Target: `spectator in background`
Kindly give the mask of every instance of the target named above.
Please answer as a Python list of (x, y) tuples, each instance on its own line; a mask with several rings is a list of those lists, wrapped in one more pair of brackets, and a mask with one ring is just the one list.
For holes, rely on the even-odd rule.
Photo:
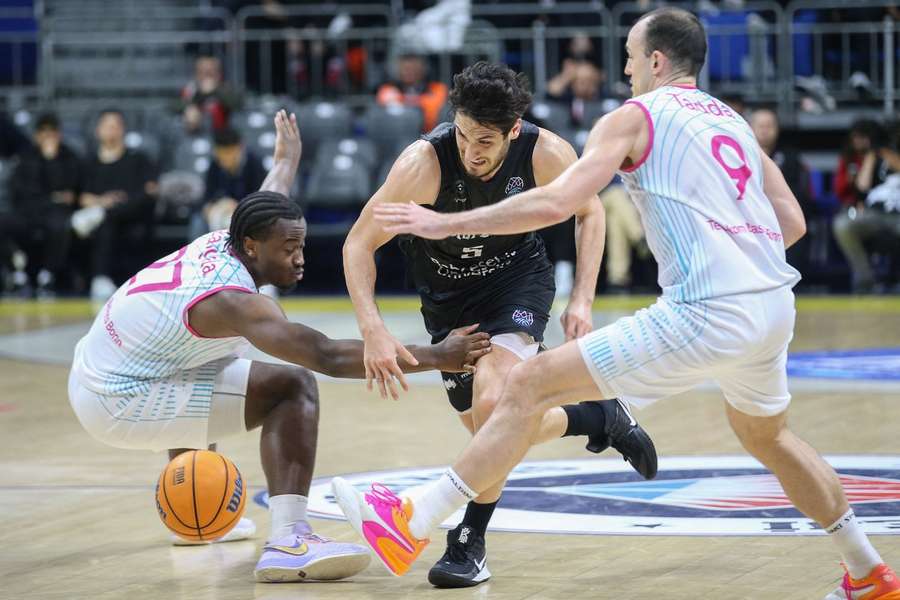
[(864, 119), (855, 122), (852, 126), (840, 157), (835, 178), (835, 192), (842, 206), (845, 210), (858, 205), (863, 202), (868, 191), (874, 186), (884, 181), (887, 175), (887, 166), (876, 151), (882, 134), (879, 124), (871, 120)]
[(396, 65), (396, 81), (384, 84), (377, 90), (376, 101), (381, 105), (400, 104), (419, 107), (423, 113), (423, 131), (427, 132), (434, 128), (438, 123), (440, 112), (446, 102), (448, 94), (448, 88), (444, 83), (427, 81), (427, 65), (424, 57), (413, 54), (405, 54), (398, 57)]
[(571, 125), (577, 128), (589, 128), (593, 126), (590, 116), (586, 110), (589, 103), (597, 102), (602, 99), (601, 90), (606, 78), (604, 71), (591, 62), (568, 59), (563, 63), (562, 72), (547, 82), (547, 91), (550, 96), (568, 107), (571, 118)]
[(721, 96), (721, 100), (738, 114), (746, 118), (747, 109), (747, 105), (742, 95), (735, 93), (732, 93)]
[[(126, 148), (124, 140), (126, 130), (124, 115), (116, 109), (107, 109), (100, 114), (95, 130), (98, 147), (95, 155), (88, 159), (85, 166), (80, 204), (82, 208), (72, 216), (72, 227), (81, 238), (90, 238), (92, 267), (91, 298), (103, 301), (117, 290), (113, 280), (116, 256), (125, 256), (134, 260), (142, 260), (141, 252), (146, 244), (152, 223), (157, 187), (157, 169), (143, 153)], [(140, 265), (125, 265), (131, 272)], [(129, 252), (123, 252), (127, 245)]]
[[(789, 187), (797, 199), (802, 209), (811, 233), (820, 214), (817, 206), (810, 193), (810, 178), (808, 170), (801, 160), (799, 153), (792, 149), (779, 144), (780, 126), (776, 112), (770, 108), (758, 108), (751, 113), (749, 121), (756, 138), (763, 151), (778, 165)], [(787, 250), (788, 262), (803, 273), (807, 271), (810, 264), (811, 235), (807, 235)]]
[(833, 231), (838, 244), (851, 267), (853, 290), (859, 294), (874, 291), (877, 282), (865, 244), (878, 239), (900, 239), (900, 184), (895, 173), (900, 173), (900, 156), (894, 147), (889, 147), (882, 127), (873, 121), (861, 120), (853, 125), (839, 162), (835, 185), (836, 191), (844, 210), (836, 216), (833, 222)]
[(194, 79), (182, 89), (180, 107), (186, 131), (194, 133), (203, 130), (204, 120), (208, 116), (214, 132), (227, 126), (232, 113), (240, 108), (241, 102), (240, 96), (223, 80), (222, 65), (218, 58), (210, 56), (201, 56), (196, 59)]
[[(58, 118), (52, 112), (38, 116), (34, 137), (34, 145), (20, 154), (20, 161), (13, 174), (10, 184), (12, 211), (0, 216), (0, 243), (4, 246), (0, 251), (5, 266), (11, 254), (7, 244), (11, 242), (28, 257), (28, 271), (37, 275), (36, 280), (39, 296), (55, 293), (55, 283), (65, 274), (70, 235), (70, 221), (80, 187), (81, 167), (79, 158), (63, 142)], [(15, 285), (26, 287), (28, 282), (24, 269), (18, 269), (15, 278)]]
[(205, 197), (200, 213), (192, 222), (191, 238), (195, 238), (211, 230), (228, 228), (230, 220), (239, 199), (260, 188), (266, 176), (266, 172), (260, 159), (245, 148), (238, 133), (230, 127), (216, 132), (214, 139), (214, 159), (206, 174)]
[(630, 198), (621, 181), (617, 177), (609, 186), (600, 193), (600, 199), (604, 206), (606, 217), (606, 241), (604, 261), (606, 265), (608, 290), (613, 293), (622, 293), (630, 290), (632, 282), (631, 271), (633, 250), (637, 250), (643, 258), (649, 254), (639, 213)]

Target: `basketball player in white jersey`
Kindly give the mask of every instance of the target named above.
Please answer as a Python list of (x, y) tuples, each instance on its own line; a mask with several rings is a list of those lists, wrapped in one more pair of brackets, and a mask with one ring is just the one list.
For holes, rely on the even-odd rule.
[(597, 202), (596, 195), (619, 172), (640, 212), (650, 247), (658, 263), (662, 297), (651, 307), (517, 365), (511, 369), (499, 405), (451, 469), (412, 503), (379, 486), (363, 496), (336, 477), (334, 493), (354, 527), (367, 533), (366, 541), (404, 553), (406, 567), (423, 549), (433, 528), (465, 503), (506, 476), (525, 454), (547, 409), (598, 395), (623, 398), (639, 408), (713, 378), (724, 393), (729, 423), (746, 449), (775, 474), (793, 504), (825, 529), (835, 543), (847, 569), (842, 585), (829, 599), (900, 599), (900, 582), (863, 534), (833, 469), (785, 424), (790, 397), (785, 364), (795, 321), (793, 287), (800, 275), (785, 262), (785, 249), (806, 233), (802, 212), (776, 165), (761, 151), (748, 124), (723, 103), (694, 87), (706, 54), (705, 30), (693, 13), (667, 7), (645, 14), (632, 28), (627, 39), (627, 66), (634, 98), (596, 123), (581, 158), (551, 183), (492, 205), (465, 212), (440, 214), (412, 204), (384, 204), (373, 209), (387, 231), (440, 239), (452, 234), (507, 234), (533, 230), (564, 220), (585, 203)]
[[(365, 378), (362, 340), (332, 340), (318, 331), (287, 320), (278, 304), (257, 290), (268, 283), (289, 291), (303, 276), (306, 224), (298, 204), (287, 197), (299, 163), (301, 144), (295, 117), (281, 111), (275, 116), (276, 136), (274, 165), (260, 189), (239, 202), (228, 230), (210, 232), (170, 255), (146, 267), (119, 288), (97, 316), (88, 334), (78, 342), (69, 381), (69, 400), (82, 426), (100, 442), (127, 449), (205, 448), (218, 440), (262, 426), (261, 461), (267, 481), (272, 529), (254, 573), (258, 581), (296, 581), (308, 579), (341, 579), (361, 571), (370, 561), (366, 547), (328, 540), (313, 533), (306, 517), (307, 497), (314, 467), (318, 421), (318, 395), (315, 377), (302, 366), (337, 377)], [(460, 371), (490, 350), (486, 334), (472, 334), (474, 326), (457, 330), (440, 346), (408, 347), (418, 365), (402, 364), (406, 371), (433, 369)], [(239, 357), (250, 344), (293, 365), (268, 364)]]

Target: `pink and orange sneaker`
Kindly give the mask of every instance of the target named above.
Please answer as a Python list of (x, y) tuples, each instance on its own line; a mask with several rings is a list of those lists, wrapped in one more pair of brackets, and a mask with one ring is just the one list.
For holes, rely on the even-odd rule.
[(372, 484), (370, 491), (362, 495), (348, 481), (336, 476), (332, 481), (332, 490), (335, 498), (351, 525), (366, 542), (389, 571), (396, 576), (404, 575), (428, 544), (429, 540), (421, 540), (414, 537), (410, 532), (408, 523), (412, 516), (412, 503), (407, 499), (402, 499), (386, 487), (378, 483)]
[(900, 600), (900, 580), (892, 570), (883, 563), (874, 568), (864, 579), (853, 579), (846, 570), (841, 587), (830, 594), (825, 600)]

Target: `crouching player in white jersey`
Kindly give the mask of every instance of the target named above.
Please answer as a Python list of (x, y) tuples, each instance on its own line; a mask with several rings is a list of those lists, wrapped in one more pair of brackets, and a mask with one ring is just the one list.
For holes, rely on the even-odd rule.
[[(272, 529), (254, 574), (259, 581), (295, 581), (305, 579), (342, 579), (363, 570), (370, 560), (365, 546), (330, 541), (313, 533), (306, 519), (306, 503), (315, 461), (318, 420), (318, 393), (314, 375), (300, 366), (271, 364), (239, 358), (248, 343), (273, 356), (336, 377), (365, 378), (364, 345), (360, 340), (332, 340), (316, 330), (288, 321), (277, 303), (257, 291), (267, 283), (288, 291), (302, 278), (306, 224), (298, 205), (287, 197), (300, 160), (301, 145), (295, 117), (280, 111), (276, 116), (275, 163), (259, 191), (241, 200), (232, 218), (230, 229), (204, 235), (178, 251), (144, 268), (117, 290), (103, 308), (86, 336), (77, 344), (69, 384), (70, 403), (83, 427), (99, 441), (120, 448), (153, 450), (202, 448), (221, 439), (262, 426), (261, 461), (267, 481)], [(462, 371), (490, 349), (486, 334), (473, 334), (474, 326), (459, 329), (440, 346), (408, 347), (418, 364), (401, 364), (406, 371), (432, 369)]]
[(413, 557), (422, 550), (432, 529), (465, 503), (504, 478), (524, 456), (547, 409), (604, 394), (603, 398), (620, 397), (639, 407), (689, 389), (712, 377), (723, 391), (730, 425), (746, 449), (775, 474), (794, 505), (827, 530), (847, 568), (842, 585), (829, 599), (900, 599), (900, 583), (862, 532), (834, 471), (814, 450), (786, 427), (786, 411), (790, 402), (785, 363), (795, 321), (793, 287), (800, 275), (785, 262), (785, 249), (805, 234), (804, 216), (777, 166), (762, 152), (746, 122), (723, 103), (694, 87), (706, 55), (705, 29), (692, 13), (667, 7), (645, 14), (628, 33), (626, 75), (630, 76), (634, 98), (599, 121), (591, 133), (582, 157), (551, 183), (483, 208), (450, 214), (433, 212), (413, 204), (383, 204), (373, 209), (389, 233), (440, 239), (452, 234), (508, 234), (534, 230), (564, 220), (596, 197), (618, 170), (641, 215), (649, 245), (659, 265), (659, 282), (664, 295), (651, 307), (517, 365), (510, 372), (499, 404), (450, 471), (413, 502), (398, 498), (380, 486), (364, 497), (336, 477), (334, 488), (340, 504), (356, 528), (368, 531), (367, 541), (395, 547)]

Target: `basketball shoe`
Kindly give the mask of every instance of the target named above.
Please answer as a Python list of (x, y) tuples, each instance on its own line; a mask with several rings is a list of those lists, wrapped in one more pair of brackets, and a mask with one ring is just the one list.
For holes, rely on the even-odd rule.
[(489, 579), (491, 575), (486, 564), (486, 551), (484, 537), (467, 525), (461, 524), (447, 533), (447, 548), (443, 556), (431, 569), (428, 574), (428, 581), (433, 585), (440, 588), (455, 588), (475, 586)]
[(185, 539), (173, 534), (171, 536), (173, 545), (180, 546), (185, 546), (206, 545), (212, 543), (221, 543), (246, 540), (252, 538), (256, 531), (255, 523), (249, 518), (241, 517), (237, 525), (233, 528), (223, 537), (213, 541), (197, 541)]
[(365, 569), (370, 562), (370, 555), (367, 548), (361, 545), (334, 541), (313, 533), (307, 523), (301, 522), (294, 526), (294, 531), (291, 535), (267, 542), (254, 571), (256, 582), (292, 582), (308, 580), (335, 580), (350, 577)]
[(656, 476), (658, 467), (658, 459), (654, 443), (648, 434), (635, 420), (624, 402), (618, 399), (614, 402), (610, 401), (596, 401), (602, 408), (605, 414), (605, 423), (603, 431), (589, 435), (586, 449), (594, 453), (600, 453), (610, 446), (622, 454), (625, 460), (645, 479), (652, 479)]
[(900, 600), (900, 581), (895, 573), (883, 563), (874, 568), (864, 579), (853, 579), (845, 568), (845, 572), (841, 587), (837, 589), (826, 597), (825, 600)]
[(421, 540), (414, 537), (410, 532), (408, 523), (412, 516), (412, 505), (408, 499), (402, 499), (383, 485), (375, 483), (367, 493), (361, 494), (348, 481), (336, 476), (332, 481), (332, 490), (335, 498), (351, 525), (366, 542), (389, 571), (396, 576), (403, 576), (428, 544), (429, 540)]

